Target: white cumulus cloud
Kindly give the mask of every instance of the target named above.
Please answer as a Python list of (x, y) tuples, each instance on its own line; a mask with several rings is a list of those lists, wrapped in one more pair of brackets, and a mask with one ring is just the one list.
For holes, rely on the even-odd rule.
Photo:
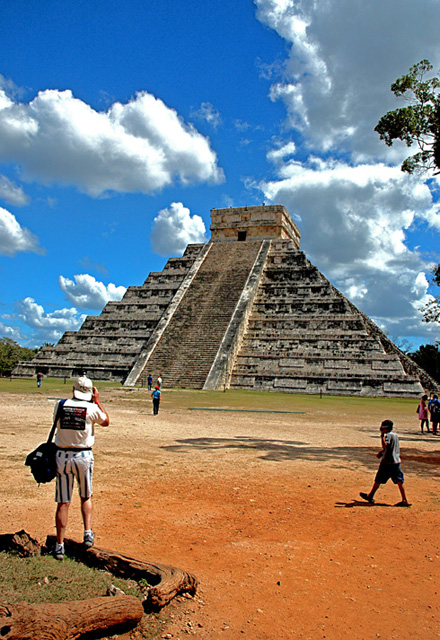
[(296, 147), (295, 142), (291, 141), (290, 142), (275, 148), (271, 150), (267, 153), (267, 158), (272, 162), (277, 163), (285, 159), (286, 157), (295, 155)]
[(79, 329), (87, 315), (82, 315), (74, 308), (64, 308), (49, 313), (31, 297), (27, 297), (16, 304), (17, 313), (18, 317), (25, 326), (31, 328), (34, 344), (40, 345), (45, 342), (56, 343), (66, 331), (75, 331)]
[(422, 178), (401, 173), (400, 164), (410, 151), (403, 144), (388, 149), (373, 130), (379, 119), (387, 110), (403, 106), (391, 93), (390, 84), (421, 59), (429, 58), (437, 72), (440, 66), (437, 25), (440, 20), (440, 4), (434, 0), (392, 2), (352, 0), (255, 0), (258, 19), (277, 32), (288, 44), (289, 52), (277, 81), (270, 88), (270, 99), (282, 101), (286, 109), (286, 141), (278, 140), (267, 156), (274, 166), (274, 177), (258, 184), (266, 201), (284, 204), (293, 216), (300, 221), (303, 250), (330, 280), (390, 334), (437, 339), (437, 326), (423, 323), (420, 308), (429, 298), (429, 271), (433, 264), (425, 246), (412, 248), (409, 238), (421, 225), (428, 225), (435, 234), (440, 230), (440, 206), (435, 195), (435, 180), (429, 187)]
[(112, 283), (106, 285), (88, 274), (80, 274), (74, 276), (74, 281), (61, 275), (59, 277), (59, 285), (61, 290), (65, 292), (68, 300), (77, 307), (81, 309), (96, 309), (101, 310), (108, 301), (120, 301), (126, 291), (125, 286), (117, 286)]
[(11, 326), (4, 323), (0, 321), (0, 336), (12, 339), (20, 344), (24, 344), (26, 340), (26, 337), (17, 326)]
[(397, 3), (379, 0), (256, 0), (258, 18), (278, 33), (289, 44), (290, 52), (285, 64), (283, 77), (271, 87), (271, 98), (282, 100), (286, 106), (290, 124), (300, 130), (313, 148), (325, 150), (337, 147), (364, 157), (374, 155), (384, 158), (392, 154), (372, 131), (380, 116), (390, 108), (395, 108), (397, 103), (390, 91), (391, 83), (422, 58), (429, 58), (436, 70), (440, 65), (440, 50), (438, 46), (438, 24), (440, 20), (440, 4), (435, 0), (401, 0)]
[(161, 210), (154, 220), (151, 233), (151, 244), (154, 252), (162, 256), (173, 255), (181, 255), (188, 244), (206, 242), (205, 226), (202, 218), (196, 214), (191, 215), (190, 210), (180, 202), (174, 202), (167, 208)]
[(281, 166), (279, 179), (259, 184), (268, 200), (285, 203), (289, 211), (300, 217), (304, 246), (321, 267), (338, 275), (348, 275), (354, 266), (366, 268), (371, 265), (387, 271), (394, 270), (396, 260), (413, 255), (413, 260), (420, 264), (420, 258), (408, 250), (405, 244), (405, 230), (411, 226), (417, 213), (433, 206), (431, 193), (427, 185), (422, 190), (418, 181), (404, 174), (397, 168), (380, 164), (351, 166), (342, 162), (312, 158), (309, 163), (303, 164), (292, 161)]
[(199, 108), (191, 110), (190, 116), (197, 119), (205, 121), (209, 124), (216, 130), (222, 122), (221, 113), (209, 102), (202, 102)]
[(24, 192), (22, 187), (15, 184), (8, 178), (4, 175), (0, 175), (0, 198), (1, 198), (10, 204), (17, 206), (21, 206), (29, 204), (29, 198)]
[(18, 102), (8, 97), (4, 90), (0, 88), (0, 159), (19, 164), (26, 179), (32, 179), (48, 184), (74, 185), (81, 191), (95, 197), (110, 191), (152, 193), (178, 181), (182, 184), (202, 182), (221, 182), (224, 177), (208, 139), (203, 136), (190, 124), (186, 124), (176, 111), (148, 92), (140, 92), (126, 104), (116, 102), (105, 112), (99, 112), (73, 96), (72, 91), (44, 90), (28, 103)]
[(14, 215), (4, 208), (0, 207), (0, 255), (13, 256), (19, 252), (27, 252), (44, 253), (39, 245), (37, 236), (24, 227), (20, 225)]
[(420, 309), (427, 300), (428, 279), (421, 280), (420, 273), (430, 269), (432, 264), (424, 260), (421, 252), (407, 248), (406, 237), (416, 218), (423, 218), (428, 210), (431, 217), (438, 219), (440, 215), (440, 205), (434, 204), (428, 186), (420, 184), (417, 178), (406, 176), (398, 168), (379, 164), (351, 166), (341, 162), (312, 158), (309, 163), (303, 164), (292, 161), (281, 165), (279, 178), (258, 185), (268, 201), (283, 203), (292, 215), (300, 219), (303, 249), (314, 264), (344, 293), (365, 312), (376, 320), (393, 335), (423, 335), (436, 340), (435, 326), (423, 324)]

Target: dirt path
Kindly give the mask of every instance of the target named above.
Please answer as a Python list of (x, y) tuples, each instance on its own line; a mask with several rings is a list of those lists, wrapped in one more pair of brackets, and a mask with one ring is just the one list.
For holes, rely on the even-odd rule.
[[(112, 419), (112, 427), (97, 432), (94, 525), (97, 545), (144, 559), (176, 565), (195, 574), (201, 584), (196, 598), (173, 605), (169, 622), (160, 629), (159, 637), (182, 639), (192, 635), (202, 640), (233, 639), (366, 639), (427, 640), (440, 637), (439, 590), (440, 437), (420, 436), (411, 410), (403, 409), (394, 416), (386, 416), (375, 406), (368, 415), (355, 409), (346, 413), (316, 410), (311, 414), (279, 414), (167, 410), (165, 404), (158, 416), (153, 418), (149, 405), (139, 406), (116, 391), (102, 395)], [(23, 529), (40, 539), (53, 532), (53, 486), (37, 487), (22, 464), (25, 454), (45, 437), (54, 399), (43, 396), (1, 394), (3, 420), (0, 427), (2, 456), (0, 521), (2, 533)], [(377, 467), (377, 426), (384, 417), (394, 417), (401, 444), (408, 496), (413, 505), (409, 510), (392, 506), (399, 500), (397, 488), (390, 484), (379, 491), (375, 506), (358, 501), (359, 490), (369, 490)], [(74, 497), (68, 535), (80, 539), (82, 534), (77, 495)]]

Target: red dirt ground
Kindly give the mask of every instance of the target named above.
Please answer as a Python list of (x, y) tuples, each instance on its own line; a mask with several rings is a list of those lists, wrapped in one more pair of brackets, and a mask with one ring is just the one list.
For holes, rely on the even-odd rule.
[[(197, 597), (172, 603), (165, 618), (156, 622), (158, 637), (180, 639), (192, 636), (205, 640), (248, 638), (252, 640), (304, 639), (359, 640), (382, 638), (401, 640), (429, 640), (440, 637), (439, 588), (439, 487), (440, 437), (420, 436), (412, 405), (389, 417), (373, 403), (370, 411), (321, 411), (319, 403), (312, 415), (246, 413), (167, 410), (165, 402), (158, 416), (153, 418), (149, 405), (139, 406), (117, 390), (101, 394), (113, 422), (109, 428), (97, 428), (94, 510), (96, 545), (148, 561), (174, 565), (195, 574), (200, 582)], [(1, 533), (8, 533), (23, 529), (41, 540), (54, 531), (54, 485), (37, 487), (23, 463), (25, 455), (46, 436), (54, 400), (42, 394), (38, 396), (1, 394), (3, 420), (1, 426), (2, 472)], [(402, 462), (411, 509), (392, 506), (400, 500), (397, 488), (390, 483), (379, 490), (374, 507), (360, 501), (359, 490), (369, 491), (378, 462), (374, 455), (380, 446), (377, 426), (384, 417), (394, 418), (401, 442)], [(76, 495), (71, 508), (68, 536), (78, 539), (83, 535)]]

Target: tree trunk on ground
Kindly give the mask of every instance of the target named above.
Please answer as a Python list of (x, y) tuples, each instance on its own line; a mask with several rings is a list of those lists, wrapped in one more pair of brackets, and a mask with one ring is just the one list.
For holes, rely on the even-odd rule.
[(41, 546), (39, 542), (28, 534), (23, 529), (13, 534), (0, 534), (0, 551), (16, 552), (21, 557), (25, 557), (40, 556)]
[[(143, 604), (146, 611), (158, 610), (167, 604), (177, 595), (185, 592), (195, 594), (197, 586), (197, 579), (192, 575), (180, 569), (171, 566), (140, 561), (111, 551), (94, 547), (87, 550), (82, 544), (70, 539), (64, 539), (65, 553), (91, 567), (107, 570), (117, 577), (132, 579), (136, 581), (145, 580), (150, 587)], [(53, 548), (55, 544), (55, 536), (47, 536), (46, 545), (48, 549)]]
[(108, 633), (127, 631), (135, 627), (140, 621), (144, 613), (142, 603), (134, 596), (117, 596), (96, 598), (83, 601), (74, 601), (58, 604), (29, 604), (24, 602), (13, 605), (0, 605), (0, 639), (5, 640), (76, 640), (87, 634), (99, 634), (101, 638)]
[[(73, 640), (88, 632), (106, 630), (110, 627), (126, 624), (135, 626), (142, 617), (141, 610), (148, 612), (158, 610), (167, 604), (178, 594), (185, 593), (195, 594), (197, 587), (197, 579), (186, 571), (167, 565), (148, 563), (99, 548), (86, 549), (83, 545), (70, 539), (65, 539), (66, 554), (89, 566), (106, 570), (119, 577), (132, 579), (138, 582), (144, 580), (149, 585), (148, 592), (142, 604), (136, 597), (123, 596), (112, 598), (98, 598), (85, 601), (56, 604), (34, 605), (23, 603), (12, 605), (0, 605), (0, 640)], [(38, 556), (41, 552), (41, 544), (22, 529), (14, 534), (0, 534), (0, 551), (15, 551), (21, 556)], [(55, 536), (47, 536), (46, 550), (55, 547)]]

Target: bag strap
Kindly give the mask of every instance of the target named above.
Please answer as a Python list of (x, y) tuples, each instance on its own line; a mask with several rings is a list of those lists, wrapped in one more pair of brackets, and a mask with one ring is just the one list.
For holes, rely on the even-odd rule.
[(56, 424), (59, 417), (60, 417), (61, 411), (66, 401), (66, 399), (61, 399), (58, 404), (57, 409), (52, 428), (51, 428), (47, 441), (48, 444), (52, 441), (56, 428)]

